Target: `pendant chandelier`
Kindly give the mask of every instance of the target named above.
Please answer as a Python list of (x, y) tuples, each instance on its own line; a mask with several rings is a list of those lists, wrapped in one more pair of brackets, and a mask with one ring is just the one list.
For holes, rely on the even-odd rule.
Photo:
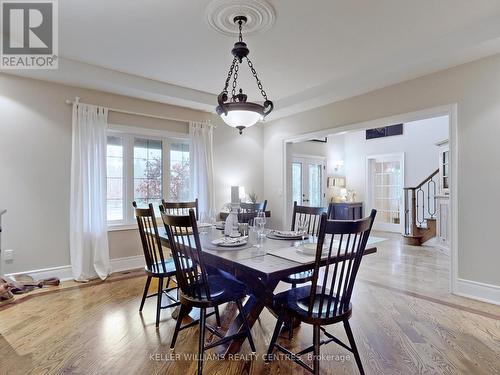
[[(242, 37), (242, 27), (247, 21), (246, 16), (236, 16), (233, 21), (239, 28), (239, 41), (235, 43), (231, 52), (234, 57), (228, 73), (223, 91), (218, 96), (218, 106), (215, 108), (217, 113), (227, 125), (238, 129), (240, 135), (244, 129), (254, 125), (259, 121), (263, 120), (274, 108), (273, 102), (269, 100), (260, 80), (259, 79), (251, 61), (248, 57), (249, 50)], [(245, 58), (264, 100), (263, 104), (247, 101), (247, 96), (241, 88), (236, 94), (239, 67)], [(231, 97), (229, 98), (228, 88), (232, 78), (232, 86)]]

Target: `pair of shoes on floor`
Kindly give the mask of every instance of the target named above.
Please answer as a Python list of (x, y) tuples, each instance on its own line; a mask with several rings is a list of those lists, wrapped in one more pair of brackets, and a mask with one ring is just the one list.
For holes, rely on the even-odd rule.
[(7, 282), (7, 281), (0, 277), (0, 306), (10, 303), (14, 302), (14, 296), (11, 291), (11, 284)]
[(10, 293), (10, 297), (6, 297), (6, 295), (1, 296), (0, 299), (0, 307), (7, 304), (13, 303), (15, 300), (14, 296), (11, 294)]

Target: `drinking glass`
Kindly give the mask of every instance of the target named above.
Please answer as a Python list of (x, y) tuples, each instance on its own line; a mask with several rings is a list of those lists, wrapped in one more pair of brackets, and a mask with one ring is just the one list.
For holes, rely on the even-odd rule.
[(258, 238), (262, 237), (263, 231), (264, 229), (265, 223), (262, 218), (263, 217), (257, 216), (254, 220), (254, 225), (257, 235)]
[(260, 230), (262, 236), (265, 231), (266, 217), (265, 212), (264, 212), (261, 210), (259, 210), (257, 214), (258, 219), (259, 218), (258, 222), (261, 227)]
[(210, 209), (207, 214), (207, 222), (213, 226), (216, 224), (216, 218), (217, 214), (215, 209)]

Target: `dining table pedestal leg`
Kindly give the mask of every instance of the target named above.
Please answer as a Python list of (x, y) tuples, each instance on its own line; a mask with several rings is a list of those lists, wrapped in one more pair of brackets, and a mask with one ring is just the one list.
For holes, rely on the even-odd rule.
[[(271, 307), (272, 303), (273, 293), (280, 280), (270, 281), (265, 283), (258, 279), (255, 279), (241, 275), (236, 276), (248, 287), (251, 294), (243, 306), (243, 312), (246, 316), (249, 327), (252, 328), (255, 323), (258, 319), (265, 307)], [(217, 351), (219, 355), (226, 358), (231, 354), (237, 354), (246, 338), (243, 334), (242, 336), (219, 346)], [(231, 324), (225, 336), (230, 336), (240, 332), (245, 332), (245, 327), (240, 313), (238, 314)]]

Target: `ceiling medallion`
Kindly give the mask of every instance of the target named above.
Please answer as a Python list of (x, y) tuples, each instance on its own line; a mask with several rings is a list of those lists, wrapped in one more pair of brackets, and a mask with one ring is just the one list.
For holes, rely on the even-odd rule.
[[(217, 113), (227, 125), (238, 129), (240, 135), (244, 129), (254, 125), (259, 121), (263, 120), (266, 116), (270, 114), (274, 107), (273, 102), (269, 100), (251, 60), (248, 58), (249, 50), (242, 36), (242, 27), (247, 21), (247, 17), (240, 15), (234, 17), (234, 24), (238, 25), (239, 39), (235, 44), (231, 52), (234, 57), (227, 76), (223, 90), (218, 96), (218, 106), (215, 108)], [(238, 91), (238, 82), (237, 82), (240, 65), (243, 61), (245, 59), (252, 74), (255, 79), (258, 87), (264, 100), (263, 104), (247, 101), (247, 96), (240, 87)], [(231, 97), (228, 96), (228, 89), (232, 79), (232, 84)]]
[(274, 25), (276, 16), (274, 8), (265, 0), (243, 0), (239, 1), (229, 0), (212, 0), (208, 5), (206, 9), (206, 19), (208, 23), (213, 29), (222, 34), (228, 36), (238, 36), (238, 31), (234, 26), (234, 18), (240, 15), (245, 15), (247, 19), (245, 27), (245, 35), (251, 35), (264, 32), (268, 30)]

